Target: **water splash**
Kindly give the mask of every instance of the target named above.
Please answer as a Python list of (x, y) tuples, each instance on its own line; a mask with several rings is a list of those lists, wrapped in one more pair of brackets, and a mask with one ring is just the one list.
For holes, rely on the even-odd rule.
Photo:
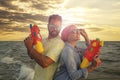
[(34, 70), (30, 68), (25, 65), (22, 65), (19, 76), (17, 79), (18, 80), (33, 80), (34, 74)]

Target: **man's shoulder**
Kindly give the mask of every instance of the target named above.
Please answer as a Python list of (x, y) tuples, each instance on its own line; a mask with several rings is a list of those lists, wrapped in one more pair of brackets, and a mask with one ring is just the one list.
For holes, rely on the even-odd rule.
[(55, 37), (53, 41), (56, 43), (63, 43), (64, 45), (64, 41), (60, 38), (62, 37), (58, 36), (56, 38)]
[(52, 46), (54, 45), (58, 46), (56, 45), (60, 46), (64, 46), (65, 44), (63, 40), (62, 40), (60, 36), (57, 36), (57, 37), (50, 39), (44, 38), (43, 41), (44, 45), (46, 43)]

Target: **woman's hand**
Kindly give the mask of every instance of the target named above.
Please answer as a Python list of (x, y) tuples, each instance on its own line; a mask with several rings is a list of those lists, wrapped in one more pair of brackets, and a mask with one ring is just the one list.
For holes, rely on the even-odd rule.
[(80, 29), (80, 33), (84, 38), (87, 44), (90, 44), (90, 41), (86, 32), (84, 29)]
[(99, 55), (95, 55), (92, 61), (92, 65), (93, 67), (97, 67), (97, 64), (99, 60), (100, 60)]
[(84, 38), (88, 37), (86, 31), (84, 29), (80, 29), (80, 33)]
[(100, 58), (98, 54), (96, 55), (95, 56), (92, 61), (91, 65), (87, 67), (89, 68), (87, 68), (88, 70), (88, 72), (90, 72), (94, 70), (98, 65), (98, 61), (100, 61)]

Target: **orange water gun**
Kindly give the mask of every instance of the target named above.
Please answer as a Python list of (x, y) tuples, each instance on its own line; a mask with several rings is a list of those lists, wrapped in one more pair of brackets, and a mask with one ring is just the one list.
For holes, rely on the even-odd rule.
[(37, 25), (32, 26), (32, 24), (30, 24), (31, 35), (33, 40), (33, 48), (35, 48), (35, 50), (39, 53), (43, 53), (44, 50), (42, 42), (42, 37), (40, 33), (40, 30)]
[[(90, 41), (90, 45), (88, 47), (86, 51), (82, 62), (80, 66), (81, 68), (85, 68), (88, 67), (94, 57), (94, 56), (99, 55), (100, 55), (100, 48), (104, 45), (104, 41), (100, 41), (99, 39), (95, 39), (97, 40), (92, 40)], [(100, 66), (101, 62), (99, 59), (97, 62), (97, 66)], [(99, 54), (98, 55), (98, 53), (99, 53)]]

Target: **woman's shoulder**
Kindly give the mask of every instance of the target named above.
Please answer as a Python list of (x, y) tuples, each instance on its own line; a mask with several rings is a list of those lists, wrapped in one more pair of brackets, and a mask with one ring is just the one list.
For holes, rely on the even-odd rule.
[(63, 49), (62, 54), (64, 55), (68, 55), (73, 54), (74, 50), (67, 46), (66, 45)]

